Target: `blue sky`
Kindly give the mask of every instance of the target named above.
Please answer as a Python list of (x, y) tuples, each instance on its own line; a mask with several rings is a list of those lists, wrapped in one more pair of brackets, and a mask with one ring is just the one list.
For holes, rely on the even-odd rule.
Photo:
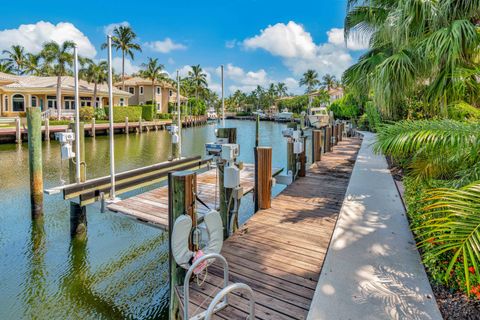
[[(136, 71), (141, 63), (148, 57), (157, 57), (171, 74), (177, 69), (187, 73), (188, 65), (199, 64), (207, 71), (211, 88), (219, 90), (218, 65), (225, 64), (227, 94), (236, 89), (248, 91), (254, 88), (257, 84), (265, 86), (272, 82), (285, 81), (291, 92), (300, 93), (304, 89), (298, 87), (298, 80), (306, 69), (316, 69), (320, 74), (331, 73), (340, 76), (342, 71), (354, 62), (365, 45), (350, 40), (348, 48), (342, 40), (342, 29), (345, 12), (346, 0), (296, 1), (224, 0), (220, 1), (95, 1), (85, 0), (74, 7), (72, 1), (22, 1), (20, 6), (15, 0), (2, 3), (3, 10), (10, 13), (0, 19), (0, 51), (18, 42), (34, 53), (44, 41), (71, 39), (79, 44), (81, 54), (98, 59), (105, 59), (105, 52), (100, 49), (101, 43), (105, 41), (106, 30), (118, 23), (128, 23), (138, 35), (138, 41), (143, 47), (143, 52), (136, 54), (135, 60), (127, 62), (127, 71)], [(116, 62), (117, 67), (120, 61), (118, 52)]]

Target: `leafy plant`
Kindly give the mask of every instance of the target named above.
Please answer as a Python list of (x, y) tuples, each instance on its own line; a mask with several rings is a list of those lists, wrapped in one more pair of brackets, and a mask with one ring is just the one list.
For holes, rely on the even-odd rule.
[(79, 116), (81, 121), (90, 121), (94, 116), (94, 111), (93, 107), (84, 106), (79, 109)]

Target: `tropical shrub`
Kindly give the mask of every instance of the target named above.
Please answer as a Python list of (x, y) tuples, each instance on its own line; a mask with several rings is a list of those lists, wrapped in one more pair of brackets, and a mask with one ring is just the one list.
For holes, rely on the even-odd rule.
[(377, 131), (377, 127), (382, 123), (381, 116), (378, 110), (374, 105), (373, 102), (367, 102), (365, 110), (365, 114), (367, 115), (368, 123), (368, 127), (370, 131), (375, 132)]
[(81, 121), (91, 121), (94, 116), (94, 108), (92, 107), (86, 106), (79, 108), (79, 117)]
[(172, 119), (172, 114), (168, 113), (156, 113), (155, 117), (158, 119)]
[(453, 105), (448, 108), (448, 116), (450, 119), (457, 120), (476, 120), (480, 119), (480, 110), (468, 104), (464, 103), (459, 103), (454, 105)]
[[(308, 107), (309, 101), (308, 95), (300, 95), (302, 96), (297, 96), (287, 99), (280, 100), (278, 103), (279, 110), (283, 110), (285, 108), (294, 113), (300, 114), (302, 111), (306, 111)], [(318, 97), (314, 97), (312, 101), (312, 107), (318, 107), (327, 103), (329, 98), (322, 96)]]
[(106, 113), (105, 108), (98, 107), (94, 109), (94, 115), (96, 120), (104, 120), (108, 119), (107, 113), (108, 115), (108, 109)]
[[(139, 121), (142, 116), (142, 107), (140, 106), (114, 106), (113, 109), (114, 118), (114, 122), (124, 122), (127, 116), (130, 122), (135, 122)], [(107, 115), (108, 113), (108, 107), (105, 107), (105, 111)]]
[(342, 98), (337, 100), (330, 105), (328, 109), (333, 112), (336, 119), (348, 120), (357, 118), (360, 112), (360, 110), (357, 105), (355, 101), (352, 99), (350, 95), (346, 95), (346, 96)]
[(242, 112), (238, 112), (237, 111), (236, 116), (242, 117), (243, 116), (251, 116), (252, 114), (251, 112), (241, 111)]
[(433, 279), (446, 283), (453, 288), (463, 289), (469, 294), (474, 294), (480, 284), (480, 146), (480, 124), (450, 120), (420, 120), (416, 121), (404, 121), (391, 125), (379, 125), (378, 140), (374, 150), (404, 161), (409, 179), (406, 179), (407, 198), (410, 197), (409, 212), (417, 239), (417, 243), (423, 251), (422, 256)]
[(191, 113), (191, 115), (205, 115), (206, 113), (207, 108), (205, 103), (203, 100), (194, 98), (190, 98), (188, 101), (188, 108), (190, 109)]
[(361, 130), (369, 130), (369, 126), (367, 114), (363, 113), (359, 118), (358, 123), (358, 128)]

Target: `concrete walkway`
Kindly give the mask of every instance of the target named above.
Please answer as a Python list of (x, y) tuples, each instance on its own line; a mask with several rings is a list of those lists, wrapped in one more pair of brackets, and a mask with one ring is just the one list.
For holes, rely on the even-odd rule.
[(383, 156), (375, 155), (371, 148), (376, 136), (366, 132), (350, 181), (347, 192), (320, 277), (307, 319), (316, 320), (380, 319), (442, 319), (413, 239), (402, 203)]

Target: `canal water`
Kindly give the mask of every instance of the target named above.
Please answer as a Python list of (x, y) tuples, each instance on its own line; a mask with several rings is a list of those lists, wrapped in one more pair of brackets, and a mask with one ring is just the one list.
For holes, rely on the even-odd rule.
[[(30, 216), (28, 157), (28, 145), (0, 145), (0, 319), (168, 319), (168, 242), (164, 232), (115, 213), (101, 213), (98, 203), (87, 207), (88, 231), (86, 241), (72, 241), (70, 237), (69, 202), (63, 200), (61, 195), (45, 196), (44, 204), (45, 208), (44, 219), (33, 224)], [(118, 172), (166, 161), (170, 152), (170, 137), (165, 130), (141, 134), (115, 135), (115, 163)], [(46, 187), (58, 186), (64, 181), (68, 182), (68, 163), (61, 161), (59, 144), (55, 141), (43, 143), (44, 181)], [(86, 139), (87, 178), (99, 177), (109, 174), (109, 145), (107, 136)], [(273, 167), (286, 167), (286, 141), (281, 132), (285, 125), (270, 122), (261, 122), (260, 145), (273, 147)], [(214, 141), (215, 123), (206, 126), (185, 129), (182, 133), (183, 156), (204, 155), (204, 143)], [(240, 160), (246, 163), (253, 163), (253, 149), (255, 141), (255, 123), (251, 121), (232, 121), (227, 121), (226, 127), (236, 127), (241, 148)], [(251, 195), (242, 205), (240, 219), (243, 223), (253, 212)], [(123, 196), (130, 196), (154, 188), (148, 187)], [(274, 192), (279, 192), (281, 186), (277, 186)]]

